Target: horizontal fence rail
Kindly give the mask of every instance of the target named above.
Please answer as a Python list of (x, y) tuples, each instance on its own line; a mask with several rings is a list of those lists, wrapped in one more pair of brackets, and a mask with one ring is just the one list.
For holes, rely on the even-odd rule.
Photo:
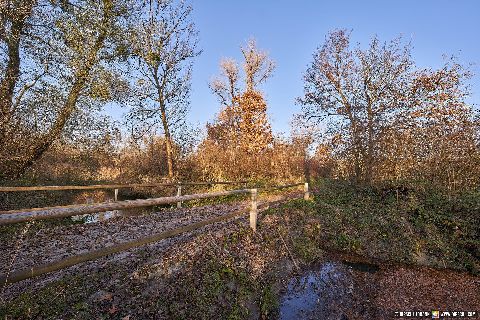
[[(106, 256), (156, 242), (175, 236), (198, 229), (211, 224), (227, 221), (231, 219), (240, 217), (250, 212), (247, 208), (238, 211), (205, 220), (159, 233), (149, 236), (140, 238), (130, 241), (95, 250), (85, 253), (76, 255), (52, 262), (25, 269), (14, 271), (6, 275), (0, 275), (0, 285), (15, 283), (23, 280), (66, 268), (74, 265), (93, 260)], [(265, 203), (258, 206), (259, 210), (268, 209), (271, 204), (278, 203), (287, 199), (286, 197), (271, 203)]]
[(31, 210), (21, 210), (5, 211), (0, 214), (0, 225), (37, 220), (41, 220), (66, 217), (110, 211), (133, 208), (148, 207), (158, 205), (174, 203), (193, 200), (240, 194), (250, 193), (252, 189), (241, 189), (239, 190), (224, 191), (209, 193), (188, 195), (147, 199), (130, 200), (104, 203), (66, 206), (58, 207), (30, 209)]
[(11, 192), (34, 191), (55, 191), (78, 190), (84, 190), (107, 189), (116, 189), (137, 188), (150, 187), (173, 186), (185, 186), (208, 185), (221, 185), (244, 184), (248, 181), (235, 181), (231, 182), (227, 181), (228, 182), (189, 182), (167, 183), (154, 183), (132, 184), (122, 184), (100, 185), (72, 186), (36, 186), (14, 187), (10, 187), (0, 186), (0, 192)]
[[(52, 210), (68, 209), (80, 207), (90, 207), (104, 205), (110, 205), (112, 202), (100, 202), (102, 203), (84, 204), (80, 204), (35, 208), (23, 209), (4, 211), (0, 211), (0, 226), (2, 223), (1, 215), (5, 214), (23, 214), (48, 210)], [(177, 186), (177, 197), (181, 197), (182, 186), (191, 185), (203, 185), (212, 183), (215, 184), (243, 184), (247, 183), (242, 181), (240, 182), (197, 182), (178, 184), (168, 184), (168, 186)], [(304, 184), (302, 183), (292, 184), (279, 186), (267, 187), (255, 187), (262, 191), (268, 191), (277, 190), (299, 186)], [(22, 190), (10, 190), (7, 192), (24, 191), (29, 191), (23, 188), (38, 188), (36, 187), (8, 187), (11, 188), (19, 188)], [(41, 190), (64, 190), (62, 189), (45, 189), (48, 188), (57, 188), (57, 186), (44, 186)], [(183, 200), (179, 199), (177, 202), (177, 208), (181, 208)], [(117, 202), (118, 193), (118, 189), (115, 189), (115, 202)], [(91, 187), (96, 188), (96, 184), (91, 186), (80, 186), (83, 188)], [(113, 188), (119, 185), (108, 185), (109, 188)], [(97, 211), (95, 212), (88, 212), (90, 213), (105, 212), (103, 211)], [(129, 186), (138, 186), (140, 185), (132, 184)], [(116, 210), (118, 209), (110, 209), (104, 211)], [(0, 188), (1, 193), (3, 189)], [(124, 187), (128, 188), (125, 184)], [(141, 186), (147, 186), (146, 184)]]
[(192, 231), (213, 223), (225, 221), (248, 213), (248, 210), (242, 210), (220, 216), (184, 226), (149, 236), (99, 249), (89, 252), (72, 256), (67, 258), (33, 267), (26, 269), (15, 271), (7, 275), (0, 275), (0, 285), (18, 282), (26, 279), (72, 266), (84, 262), (93, 260), (116, 253), (145, 245), (152, 243), (187, 232)]
[(273, 186), (259, 187), (255, 187), (258, 189), (262, 191), (268, 191), (279, 190), (294, 187), (298, 186), (302, 186), (305, 184), (303, 183), (294, 183), (296, 184), (292, 184), (277, 186)]

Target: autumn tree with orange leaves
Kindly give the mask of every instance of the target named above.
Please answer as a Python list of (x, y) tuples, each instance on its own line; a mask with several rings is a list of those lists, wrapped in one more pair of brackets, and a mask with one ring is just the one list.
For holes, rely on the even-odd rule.
[[(243, 65), (244, 75), (240, 74), (238, 63), (232, 59), (225, 59), (220, 62), (221, 75), (214, 79), (210, 85), (211, 90), (218, 98), (222, 105), (222, 109), (214, 123), (207, 125), (207, 138), (201, 145), (200, 152), (206, 166), (215, 172), (218, 172), (217, 176), (223, 178), (236, 176), (241, 173), (245, 174), (246, 167), (258, 173), (262, 155), (273, 142), (273, 138), (267, 114), (267, 105), (261, 91), (257, 87), (266, 81), (271, 75), (274, 69), (274, 64), (265, 51), (258, 49), (254, 40), (250, 40), (241, 50), (244, 60)], [(224, 158), (224, 162), (218, 162), (218, 158), (221, 153)], [(240, 170), (236, 175), (231, 172)], [(215, 155), (215, 159), (210, 159), (211, 155)], [(241, 80), (245, 82), (241, 86)]]

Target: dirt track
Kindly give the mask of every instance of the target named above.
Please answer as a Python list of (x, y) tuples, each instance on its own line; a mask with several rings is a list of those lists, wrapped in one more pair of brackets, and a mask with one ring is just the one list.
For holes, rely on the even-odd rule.
[[(59, 260), (74, 255), (137, 239), (211, 218), (248, 208), (248, 201), (228, 204), (211, 205), (193, 208), (167, 209), (146, 215), (123, 217), (117, 217), (100, 222), (43, 228), (35, 233), (29, 232), (23, 237), (18, 236), (15, 241), (0, 244), (0, 273), (5, 274), (11, 271), (25, 269), (33, 265), (38, 265)], [(88, 272), (111, 261), (126, 259), (137, 259), (133, 254), (137, 248), (92, 261), (10, 285), (4, 288), (4, 298), (14, 295), (33, 285), (38, 286), (60, 278), (64, 275), (79, 272)], [(233, 219), (228, 221), (212, 224), (184, 234), (147, 245), (151, 249), (157, 252), (165, 250), (176, 243), (184, 242), (198, 234), (208, 231), (215, 232), (232, 223), (238, 219)], [(277, 201), (280, 196), (269, 196), (268, 201)], [(298, 193), (292, 193), (288, 197), (298, 197)], [(247, 224), (247, 217), (238, 217)], [(260, 205), (265, 203), (266, 199), (257, 203)]]

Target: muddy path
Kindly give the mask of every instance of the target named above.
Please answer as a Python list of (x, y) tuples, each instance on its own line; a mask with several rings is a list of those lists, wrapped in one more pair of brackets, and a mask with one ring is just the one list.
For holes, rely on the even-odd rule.
[[(35, 232), (20, 233), (12, 241), (0, 243), (0, 273), (5, 274), (15, 270), (27, 269), (33, 265), (38, 265), (55, 261), (71, 256), (148, 236), (241, 210), (248, 210), (250, 201), (245, 200), (232, 203), (177, 209), (166, 209), (149, 214), (128, 216), (117, 216), (100, 222), (79, 224), (41, 229)], [(41, 276), (3, 287), (4, 298), (14, 296), (33, 284), (38, 287), (61, 278), (65, 275), (91, 271), (109, 263), (119, 261), (124, 264), (129, 260), (139, 259), (134, 253), (136, 248)], [(190, 241), (198, 235), (206, 232), (220, 234), (231, 226), (235, 226), (236, 220), (243, 220), (248, 221), (248, 214), (239, 218), (209, 225), (196, 230), (150, 244), (145, 246), (159, 253), (166, 251), (172, 246)], [(282, 195), (270, 195), (262, 197), (258, 202), (259, 206), (273, 205), (278, 206), (286, 199), (291, 199), (301, 197), (302, 193), (292, 192)], [(158, 262), (159, 257), (145, 257), (143, 263)]]

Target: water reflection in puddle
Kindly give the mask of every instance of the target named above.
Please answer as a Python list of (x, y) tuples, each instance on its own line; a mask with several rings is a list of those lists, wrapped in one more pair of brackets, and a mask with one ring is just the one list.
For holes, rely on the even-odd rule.
[(100, 213), (93, 214), (89, 214), (77, 216), (73, 216), (72, 219), (74, 221), (83, 221), (83, 223), (92, 223), (99, 222), (116, 217), (123, 216), (125, 215), (123, 211), (121, 210), (115, 210), (111, 211), (108, 211)]
[(281, 299), (280, 310), (280, 319), (339, 319), (344, 320), (349, 319), (343, 314), (342, 310), (348, 310), (352, 302), (353, 283), (349, 269), (346, 265), (336, 262), (328, 262), (321, 265), (318, 270), (309, 271), (301, 276), (293, 279), (289, 283), (286, 292)]

